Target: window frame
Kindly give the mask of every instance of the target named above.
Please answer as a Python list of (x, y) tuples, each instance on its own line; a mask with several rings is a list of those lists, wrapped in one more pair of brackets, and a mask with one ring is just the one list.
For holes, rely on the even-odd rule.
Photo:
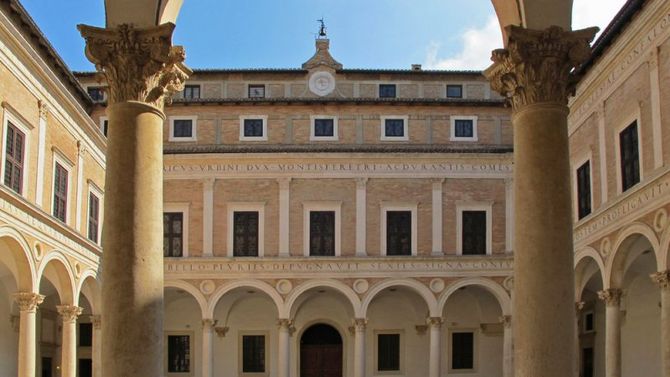
[[(596, 320), (595, 311), (593, 310), (587, 310), (582, 313), (582, 326), (581, 326), (583, 335), (584, 334), (588, 334), (595, 333), (596, 325)], [(592, 315), (592, 322), (593, 328), (591, 329), (587, 329), (587, 323), (586, 319), (588, 315)]]
[[(405, 370), (405, 331), (402, 329), (383, 329), (373, 331), (374, 337), (374, 344), (373, 355), (374, 361), (373, 370), (373, 374), (378, 375), (403, 375)], [(379, 371), (379, 335), (395, 335), (399, 335), (399, 370), (387, 371)]]
[[(338, 117), (330, 115), (310, 115), (310, 141), (339, 141), (338, 122)], [(321, 119), (329, 119), (333, 120), (333, 136), (316, 136), (316, 121)]]
[[(266, 202), (229, 202), (226, 204), (227, 210), (227, 243), (226, 241), (227, 249), (227, 257), (234, 257), (234, 213), (237, 212), (246, 212), (244, 211), (258, 212), (258, 258), (264, 257), (265, 211)], [(252, 257), (238, 257), (241, 258), (254, 258)]]
[[(107, 116), (102, 116), (100, 117), (99, 118), (99, 124), (98, 124), (100, 131), (106, 139), (108, 137), (109, 127), (109, 120)], [(105, 132), (105, 122), (107, 122), (107, 135)]]
[[(479, 354), (478, 350), (479, 346), (479, 329), (475, 328), (465, 328), (456, 327), (448, 329), (448, 350), (450, 351), (447, 355), (448, 373), (452, 374), (467, 373), (477, 373), (479, 365), (478, 360)], [(453, 333), (473, 333), (473, 368), (469, 369), (454, 369), (453, 366)]]
[[(268, 87), (269, 86), (264, 83), (251, 83), (247, 84), (247, 98), (252, 99), (263, 99), (268, 98), (267, 93)], [(263, 88), (263, 96), (251, 96), (251, 89), (254, 88), (260, 87), (262, 86)]]
[(306, 257), (312, 257), (327, 258), (330, 256), (310, 256), (310, 240), (311, 236), (310, 221), (310, 212), (315, 211), (331, 211), (335, 213), (334, 226), (334, 257), (341, 257), (341, 213), (342, 201), (305, 201), (303, 204), (303, 255)]
[[(450, 118), (450, 141), (463, 141), (478, 142), (478, 116), (474, 115), (451, 115)], [(472, 120), (473, 136), (471, 137), (460, 137), (456, 136), (456, 120)]]
[(457, 217), (456, 221), (457, 243), (457, 255), (462, 256), (479, 256), (477, 255), (463, 255), (463, 211), (486, 211), (486, 253), (483, 255), (492, 255), (492, 235), (493, 231), (492, 220), (492, 212), (493, 202), (462, 202), (456, 201), (456, 213)]
[[(385, 115), (380, 117), (380, 141), (409, 141), (409, 115)], [(403, 120), (403, 137), (395, 136), (386, 136), (386, 130), (385, 125), (387, 120), (399, 120), (397, 119)]]
[[(642, 127), (640, 110), (638, 106), (635, 113), (629, 116), (616, 128), (613, 136), (615, 140), (614, 144), (616, 160), (616, 167), (615, 167), (617, 186), (617, 193), (621, 194), (634, 191), (641, 186), (640, 183), (642, 183), (644, 179), (644, 160), (642, 136)], [(637, 135), (639, 182), (630, 187), (624, 191), (623, 186), (622, 162), (620, 137), (622, 132), (634, 123), (636, 123), (637, 127)]]
[[(3, 127), (1, 151), (2, 155), (0, 170), (0, 176), (2, 180), (1, 184), (12, 192), (25, 198), (27, 198), (28, 186), (28, 176), (31, 171), (30, 162), (31, 132), (33, 128), (24, 123), (21, 117), (13, 113), (6, 107), (4, 107), (3, 115)], [(10, 123), (21, 132), (24, 134), (24, 151), (22, 170), (21, 192), (18, 193), (4, 184), (4, 179), (6, 167), (6, 159), (8, 123)]]
[[(465, 95), (465, 85), (462, 83), (446, 83), (445, 88), (445, 98), (452, 99), (462, 99), (466, 98)], [(461, 95), (462, 96), (458, 97), (449, 96), (449, 87), (453, 87), (456, 86), (460, 87), (461, 91)]]
[[(240, 376), (251, 377), (264, 377), (269, 376), (271, 367), (270, 363), (270, 359), (269, 355), (271, 351), (270, 343), (271, 341), (269, 331), (254, 331), (240, 330), (238, 333), (238, 373)], [(264, 358), (265, 372), (244, 372), (243, 369), (244, 352), (243, 343), (243, 336), (264, 336)]]
[[(378, 98), (385, 99), (393, 99), (398, 98), (398, 84), (392, 83), (379, 83), (377, 87), (377, 94)], [(392, 96), (382, 96), (381, 89), (384, 86), (393, 86), (394, 88), (394, 95)]]
[[(203, 85), (200, 83), (191, 83), (193, 82), (185, 84), (184, 88), (181, 92), (181, 96), (182, 98), (187, 100), (194, 99), (199, 99), (203, 98), (202, 95)], [(194, 87), (198, 87), (198, 92), (199, 96), (197, 97), (186, 97), (186, 89), (188, 88), (192, 88)]]
[[(380, 256), (387, 256), (387, 211), (411, 211), (411, 252), (410, 256), (417, 256), (418, 240), (418, 203), (388, 202), (382, 202), (380, 208)], [(408, 257), (406, 256), (392, 256), (395, 257)]]
[(189, 215), (190, 203), (178, 202), (169, 202), (163, 204), (163, 213), (182, 213), (182, 220), (183, 224), (182, 233), (182, 257), (173, 257), (176, 258), (185, 258), (189, 257), (189, 243), (189, 230), (190, 226), (189, 219)]
[[(91, 181), (89, 179), (88, 184), (88, 189), (86, 217), (86, 238), (90, 241), (96, 244), (101, 245), (102, 226), (103, 225), (102, 221), (104, 217), (104, 195), (101, 189)], [(95, 195), (98, 199), (98, 212), (96, 241), (90, 240), (89, 236), (90, 230), (90, 210), (91, 200), (90, 202), (91, 195)]]
[[(593, 168), (594, 162), (591, 151), (587, 151), (589, 152), (579, 157), (572, 166), (573, 176), (574, 181), (572, 185), (573, 201), (574, 221), (578, 222), (594, 213), (594, 182)], [(579, 179), (578, 173), (580, 168), (587, 163), (589, 163), (589, 172), (590, 208), (590, 213), (581, 218), (579, 216)]]
[[(164, 372), (165, 376), (170, 377), (184, 377), (193, 376), (195, 373), (195, 367), (197, 363), (197, 359), (195, 356), (195, 332), (191, 331), (164, 331)], [(168, 373), (168, 356), (169, 348), (168, 337), (171, 336), (189, 336), (189, 372), (177, 373), (171, 372), (173, 373)]]
[[(168, 142), (188, 142), (197, 141), (197, 122), (198, 118), (197, 114), (192, 116), (169, 116), (169, 127)], [(189, 137), (174, 137), (174, 122), (178, 120), (192, 120), (192, 135)]]
[[(70, 208), (72, 188), (73, 184), (72, 180), (74, 164), (59, 151), (53, 147), (52, 169), (51, 192), (51, 209), (50, 213), (52, 217), (68, 225), (72, 215)], [(58, 164), (67, 171), (67, 184), (66, 193), (65, 220), (61, 220), (54, 215), (55, 199), (55, 193), (54, 189), (55, 187), (56, 165)]]
[[(268, 115), (241, 115), (239, 118), (240, 127), (239, 130), (239, 141), (268, 141), (268, 126), (267, 128), (268, 120)], [(244, 124), (245, 120), (256, 120), (258, 119), (262, 120), (262, 124), (263, 134), (262, 136), (244, 136)]]

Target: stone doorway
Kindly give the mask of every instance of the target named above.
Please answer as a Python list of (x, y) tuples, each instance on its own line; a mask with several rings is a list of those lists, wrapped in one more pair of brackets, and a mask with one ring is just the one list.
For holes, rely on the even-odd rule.
[(343, 348), (342, 339), (338, 331), (331, 326), (324, 324), (316, 324), (307, 329), (303, 334), (300, 341), (300, 377), (342, 377), (342, 372)]

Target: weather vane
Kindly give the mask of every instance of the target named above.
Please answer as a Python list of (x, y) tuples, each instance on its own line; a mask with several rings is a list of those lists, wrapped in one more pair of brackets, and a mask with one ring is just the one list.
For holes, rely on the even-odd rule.
[(318, 34), (318, 38), (327, 38), (326, 29), (327, 31), (323, 17), (321, 18), (316, 21), (320, 23), (319, 33)]

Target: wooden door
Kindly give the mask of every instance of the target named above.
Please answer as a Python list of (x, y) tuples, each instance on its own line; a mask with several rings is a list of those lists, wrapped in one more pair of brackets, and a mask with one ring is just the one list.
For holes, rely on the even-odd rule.
[(300, 377), (342, 377), (342, 345), (301, 345)]

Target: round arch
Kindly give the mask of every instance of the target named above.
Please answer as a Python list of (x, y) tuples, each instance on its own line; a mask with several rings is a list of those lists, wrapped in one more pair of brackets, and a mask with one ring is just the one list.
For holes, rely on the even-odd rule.
[(646, 224), (638, 222), (634, 222), (620, 233), (613, 247), (614, 251), (607, 262), (604, 281), (608, 284), (603, 288), (607, 289), (612, 288), (619, 288), (623, 279), (625, 273), (624, 268), (624, 264), (628, 255), (627, 249), (635, 236), (639, 236), (645, 239), (650, 245), (654, 254), (657, 265), (657, 270), (665, 270), (661, 263), (662, 258), (660, 254), (660, 247), (659, 242), (653, 230)]
[(82, 273), (76, 287), (75, 294), (74, 305), (79, 305), (80, 296), (83, 294), (86, 298), (91, 306), (92, 314), (100, 314), (101, 302), (100, 293), (101, 295), (101, 289), (97, 271), (92, 269), (88, 269)]
[(209, 318), (213, 318), (216, 307), (221, 298), (227, 293), (235, 289), (244, 287), (255, 288), (264, 293), (273, 301), (281, 318), (281, 311), (283, 307), (283, 301), (281, 297), (273, 287), (266, 283), (261, 281), (247, 279), (245, 280), (238, 280), (228, 284), (226, 284), (218, 288), (210, 298), (207, 304), (205, 314)]
[(36, 292), (38, 289), (36, 266), (31, 255), (31, 248), (29, 244), (22, 234), (13, 228), (8, 226), (2, 226), (0, 229), (0, 239), (9, 249), (8, 253), (4, 252), (0, 253), (0, 262), (6, 265), (14, 276), (19, 291), (24, 292)]
[(439, 317), (440, 313), (437, 301), (434, 295), (430, 289), (420, 282), (416, 280), (408, 278), (403, 279), (389, 279), (381, 282), (372, 287), (363, 300), (361, 306), (361, 318), (366, 318), (368, 307), (376, 296), (385, 289), (396, 286), (405, 287), (412, 289), (416, 293), (424, 299), (431, 317)]
[(206, 313), (207, 307), (207, 300), (203, 295), (197, 288), (190, 284), (184, 281), (180, 280), (164, 280), (164, 288), (173, 288), (180, 289), (190, 294), (196, 301), (201, 311), (201, 318)]
[(74, 274), (67, 258), (58, 250), (53, 250), (44, 257), (39, 265), (37, 277), (37, 290), (43, 278), (47, 277), (45, 274), (49, 275), (47, 268), (51, 266), (54, 268), (53, 272), (55, 275), (52, 280), (50, 277), (49, 280), (54, 286), (58, 292), (61, 305), (75, 305), (76, 289)]
[(500, 285), (492, 280), (484, 278), (475, 277), (471, 278), (463, 278), (449, 285), (441, 295), (438, 301), (438, 316), (441, 316), (447, 301), (451, 295), (461, 288), (469, 286), (477, 286), (485, 289), (495, 297), (499, 304), (503, 315), (511, 315), (511, 298), (505, 289)]
[(345, 296), (351, 304), (355, 317), (364, 318), (359, 315), (364, 312), (361, 311), (361, 304), (357, 294), (347, 285), (338, 281), (330, 279), (321, 279), (305, 282), (297, 287), (287, 296), (285, 304), (280, 312), (280, 318), (291, 318), (292, 314), (294, 314), (294, 305), (300, 296), (309, 290), (321, 287), (327, 288), (331, 288), (339, 292)]
[(586, 275), (588, 266), (591, 261), (596, 264), (597, 268), (600, 273), (601, 277), (602, 286), (605, 287), (605, 265), (600, 254), (592, 247), (585, 247), (576, 252), (574, 259), (575, 259), (574, 265), (575, 271), (575, 295), (576, 301), (580, 301), (582, 292), (585, 286), (593, 275), (587, 277)]

